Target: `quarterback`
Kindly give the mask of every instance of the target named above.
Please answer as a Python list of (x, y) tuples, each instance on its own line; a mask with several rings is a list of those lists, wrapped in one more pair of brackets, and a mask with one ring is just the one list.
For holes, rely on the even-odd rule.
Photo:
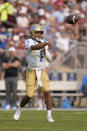
[(51, 114), (51, 99), (49, 89), (49, 79), (46, 72), (46, 61), (50, 62), (51, 60), (51, 56), (48, 49), (51, 48), (51, 43), (47, 41), (44, 40), (43, 37), (44, 30), (41, 25), (37, 24), (33, 24), (35, 25), (31, 25), (30, 30), (30, 35), (29, 40), (28, 38), (25, 42), (26, 59), (27, 64), (26, 73), (26, 91), (27, 91), (26, 95), (23, 99), (20, 104), (20, 106), (16, 111), (14, 115), (14, 119), (17, 120), (18, 120), (21, 114), (22, 110), (22, 109), (29, 101), (33, 96), (34, 94), (34, 88), (37, 86), (43, 91), (45, 99), (45, 102), (47, 110), (47, 121), (50, 122), (54, 122), (54, 121)]

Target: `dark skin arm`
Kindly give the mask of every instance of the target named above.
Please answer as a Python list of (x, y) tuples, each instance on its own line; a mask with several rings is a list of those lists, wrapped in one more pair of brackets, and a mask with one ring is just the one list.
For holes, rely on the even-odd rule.
[[(48, 45), (49, 49), (52, 50), (52, 46), (53, 47), (51, 42), (49, 40)], [(45, 56), (46, 52), (45, 48), (42, 49), (42, 50), (42, 51)]]
[(42, 49), (42, 50), (42, 51), (45, 56), (46, 52), (45, 48)]
[(36, 45), (32, 45), (31, 48), (31, 50), (38, 50), (43, 48), (47, 45), (49, 44), (45, 42), (46, 43), (40, 43)]
[(48, 46), (51, 51), (53, 47), (53, 46), (51, 42), (50, 43), (50, 39), (48, 42)]

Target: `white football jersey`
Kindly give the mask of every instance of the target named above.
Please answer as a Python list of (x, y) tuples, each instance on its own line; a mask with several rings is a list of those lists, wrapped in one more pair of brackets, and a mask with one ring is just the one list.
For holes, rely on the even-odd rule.
[[(28, 39), (25, 41), (25, 45), (26, 57), (27, 67), (30, 68), (35, 68), (33, 69), (38, 68), (44, 69), (45, 67), (46, 69), (47, 63), (46, 65), (47, 61), (44, 55), (43, 54), (41, 49), (39, 50), (31, 50), (31, 46), (34, 45), (38, 44), (39, 43), (32, 39)], [(48, 53), (48, 46), (45, 46), (45, 48), (47, 51)], [(44, 42), (44, 40), (41, 41)]]

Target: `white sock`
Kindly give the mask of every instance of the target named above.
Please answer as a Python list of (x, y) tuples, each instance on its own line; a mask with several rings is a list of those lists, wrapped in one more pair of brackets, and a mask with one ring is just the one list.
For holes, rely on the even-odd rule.
[(47, 110), (47, 116), (51, 116), (51, 110)]
[(19, 105), (19, 109), (23, 109), (20, 107)]
[(20, 106), (16, 109), (19, 110), (21, 111), (22, 109)]

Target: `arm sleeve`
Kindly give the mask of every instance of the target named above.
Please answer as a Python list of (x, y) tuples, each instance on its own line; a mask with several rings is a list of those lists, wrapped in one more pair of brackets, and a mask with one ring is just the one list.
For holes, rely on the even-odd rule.
[(45, 47), (46, 52), (45, 57), (48, 62), (50, 62), (52, 58), (51, 59), (51, 55), (48, 49), (48, 45), (46, 46)]

